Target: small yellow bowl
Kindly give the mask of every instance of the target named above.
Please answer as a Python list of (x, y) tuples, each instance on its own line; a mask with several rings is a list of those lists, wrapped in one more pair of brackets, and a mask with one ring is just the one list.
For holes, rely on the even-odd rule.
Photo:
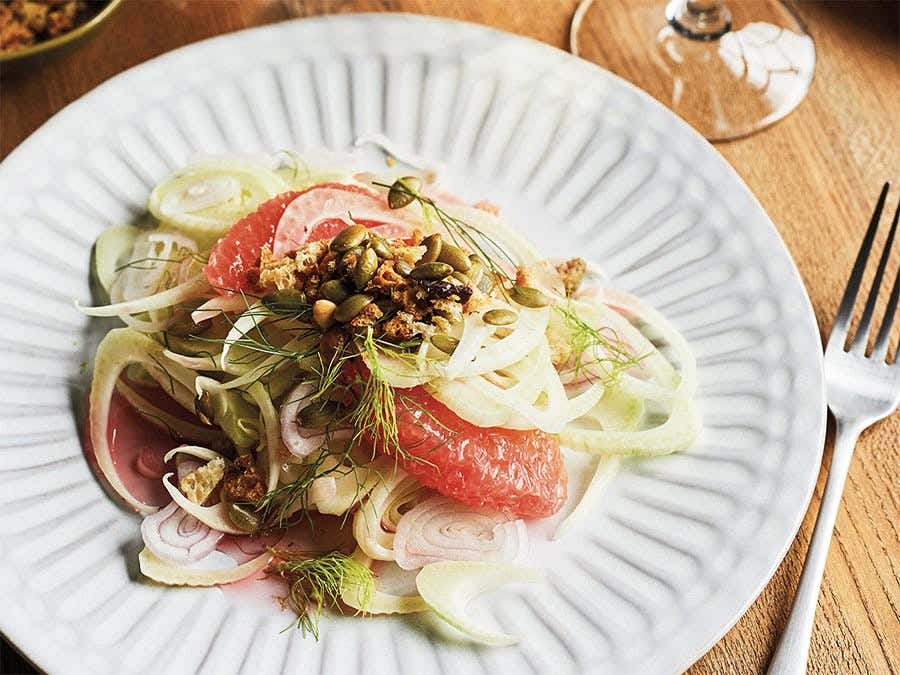
[(105, 7), (89, 20), (70, 31), (51, 39), (42, 41), (23, 49), (7, 53), (0, 53), (0, 66), (5, 72), (17, 71), (22, 67), (61, 55), (82, 44), (92, 37), (98, 27), (122, 4), (124, 0), (109, 0)]

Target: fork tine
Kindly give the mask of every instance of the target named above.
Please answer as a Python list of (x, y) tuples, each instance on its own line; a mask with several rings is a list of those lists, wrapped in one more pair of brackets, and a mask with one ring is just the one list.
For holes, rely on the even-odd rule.
[[(888, 346), (889, 347), (891, 331), (900, 297), (900, 271), (897, 272), (893, 286), (885, 312), (884, 318), (875, 342), (873, 349), (872, 357), (886, 362)], [(895, 356), (895, 364), (900, 365), (900, 356)]]
[(850, 347), (851, 351), (857, 351), (864, 353), (867, 345), (870, 326), (885, 270), (890, 257), (900, 214), (900, 200), (893, 219), (867, 300), (859, 325)]
[(882, 190), (866, 234), (859, 251), (833, 324), (829, 338), (829, 344), (838, 339), (843, 350), (857, 294), (877, 229), (890, 184), (886, 182)]

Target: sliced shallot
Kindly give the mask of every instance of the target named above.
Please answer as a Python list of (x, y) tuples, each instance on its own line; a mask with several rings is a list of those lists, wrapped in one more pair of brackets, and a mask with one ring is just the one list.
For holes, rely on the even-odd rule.
[(484, 509), (473, 509), (446, 497), (438, 496), (421, 502), (405, 514), (399, 521), (393, 543), (395, 560), (402, 569), (416, 569), (437, 561), (513, 561), (521, 557), (527, 547), (528, 539), (525, 524), (521, 519), (515, 520), (505, 515)]
[(212, 529), (182, 509), (174, 501), (156, 513), (145, 517), (141, 525), (142, 538), (146, 547), (160, 559), (175, 564), (182, 564), (199, 561), (211, 553), (216, 547), (223, 533)]

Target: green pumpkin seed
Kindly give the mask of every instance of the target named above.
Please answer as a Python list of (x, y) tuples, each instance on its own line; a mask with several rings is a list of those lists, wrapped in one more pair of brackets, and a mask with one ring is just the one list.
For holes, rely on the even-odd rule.
[(431, 337), (430, 341), (433, 346), (444, 353), (452, 354), (458, 345), (460, 340), (452, 336), (444, 334), (436, 334)]
[(410, 277), (416, 280), (439, 280), (450, 275), (454, 270), (449, 264), (440, 262), (426, 262), (417, 265), (410, 273)]
[(393, 268), (400, 274), (404, 276), (409, 276), (414, 267), (404, 260), (397, 260)]
[(333, 315), (334, 319), (339, 322), (345, 323), (351, 320), (355, 317), (369, 304), (373, 301), (373, 297), (366, 294), (354, 294), (349, 297), (337, 307)]
[(331, 250), (337, 252), (344, 252), (361, 244), (366, 238), (367, 234), (367, 230), (363, 225), (353, 224), (343, 229), (335, 236), (330, 245)]
[(397, 179), (388, 191), (388, 204), (391, 209), (397, 209), (405, 207), (411, 203), (421, 188), (421, 180), (414, 176), (405, 176)]
[(337, 270), (340, 275), (347, 275), (352, 273), (352, 270), (364, 250), (362, 246), (356, 246), (343, 253), (338, 262), (337, 266)]
[(489, 310), (483, 314), (482, 318), (485, 323), (496, 326), (505, 326), (510, 325), (516, 322), (519, 316), (512, 310), (501, 308), (497, 309)]
[(514, 329), (507, 327), (500, 327), (494, 330), (494, 334), (496, 337), (501, 339), (507, 337), (513, 333)]
[(385, 259), (389, 259), (393, 258), (393, 253), (391, 250), (389, 245), (385, 239), (373, 233), (370, 233), (369, 238), (369, 243), (370, 247), (376, 254), (380, 258)]
[(352, 274), (352, 278), (357, 289), (362, 290), (367, 285), (374, 275), (380, 263), (378, 256), (372, 248), (366, 248), (359, 257), (353, 270)]
[(320, 329), (327, 330), (334, 322), (334, 314), (337, 306), (336, 303), (326, 299), (320, 299), (315, 302), (312, 309), (313, 319)]
[(510, 297), (517, 303), (523, 306), (531, 308), (540, 308), (550, 305), (550, 300), (544, 293), (537, 289), (525, 286), (514, 286), (510, 291)]
[(319, 291), (322, 297), (334, 303), (338, 304), (342, 302), (347, 298), (349, 294), (343, 282), (336, 279), (327, 281), (321, 285)]
[(236, 528), (245, 532), (255, 532), (259, 530), (260, 526), (260, 520), (258, 516), (248, 508), (236, 503), (229, 503), (227, 513), (229, 519)]
[(302, 428), (316, 429), (324, 428), (333, 423), (339, 415), (340, 409), (338, 404), (333, 401), (328, 401), (324, 403), (315, 402), (309, 405), (300, 410), (297, 416), (297, 421)]
[(305, 294), (300, 291), (293, 289), (285, 289), (276, 291), (264, 297), (262, 301), (264, 306), (275, 314), (294, 314), (308, 310), (308, 306)]
[(456, 271), (463, 272), (467, 272), (472, 266), (468, 257), (462, 249), (450, 243), (443, 243), (437, 260), (451, 265)]
[(418, 263), (425, 263), (438, 261), (443, 245), (441, 235), (436, 233), (428, 236), (424, 238), (421, 245), (427, 247), (425, 252), (418, 261)]
[(465, 285), (469, 284), (471, 280), (467, 275), (462, 272), (458, 271), (454, 271), (450, 276), (455, 279), (461, 283)]

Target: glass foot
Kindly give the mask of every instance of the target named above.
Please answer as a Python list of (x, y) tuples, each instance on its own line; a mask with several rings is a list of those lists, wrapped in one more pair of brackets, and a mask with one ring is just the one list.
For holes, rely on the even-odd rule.
[(573, 20), (571, 38), (573, 53), (605, 67), (628, 79), (665, 104), (710, 140), (727, 140), (751, 134), (785, 117), (804, 99), (812, 80), (815, 63), (815, 47), (797, 15), (785, 3), (773, 1), (723, 3), (715, 0), (673, 0), (666, 6), (657, 0), (583, 0)]

